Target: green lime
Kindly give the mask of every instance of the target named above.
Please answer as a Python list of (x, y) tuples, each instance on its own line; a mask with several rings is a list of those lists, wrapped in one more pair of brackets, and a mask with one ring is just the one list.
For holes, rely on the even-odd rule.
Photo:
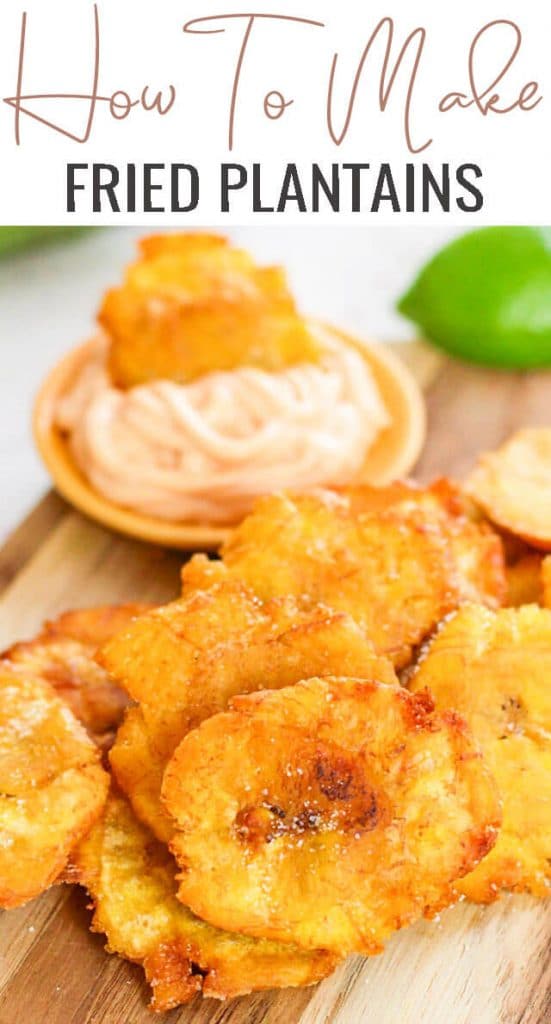
[(551, 227), (489, 227), (470, 232), (456, 239), (438, 253), (423, 269), (409, 290), (398, 302), (398, 309), (418, 326), (423, 336), (448, 353), (465, 360), (496, 367), (523, 369), (551, 366)]
[(78, 226), (0, 226), (0, 257), (7, 256), (22, 249), (47, 243), (67, 240), (87, 230), (86, 228)]

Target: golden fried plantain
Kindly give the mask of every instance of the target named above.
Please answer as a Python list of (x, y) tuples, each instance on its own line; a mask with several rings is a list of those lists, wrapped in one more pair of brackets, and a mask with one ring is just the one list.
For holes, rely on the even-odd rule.
[(392, 499), (386, 505), (383, 493), (367, 488), (339, 493), (324, 490), (308, 496), (277, 495), (261, 499), (250, 516), (232, 534), (223, 549), (223, 563), (208, 563), (203, 556), (196, 556), (183, 570), (184, 594), (228, 577), (242, 579), (264, 600), (286, 594), (295, 594), (350, 614), (366, 632), (378, 653), (388, 656), (398, 668), (410, 662), (413, 650), (446, 614), (464, 600), (476, 598), (495, 607), (500, 604), (506, 591), (501, 540), (491, 531), (428, 492), (395, 485), (389, 489)]
[[(125, 688), (132, 699), (151, 706), (151, 716), (172, 718), (174, 711), (183, 703), (188, 704), (192, 678), (198, 658), (231, 640), (243, 637), (251, 627), (258, 624), (261, 603), (250, 590), (237, 581), (228, 582), (205, 593), (197, 593), (189, 600), (175, 601), (141, 617), (107, 643), (98, 654), (99, 660), (115, 680)], [(210, 695), (208, 689), (205, 693), (192, 691), (196, 712), (200, 721), (209, 708)], [(267, 616), (261, 617), (263, 622), (268, 622)]]
[(103, 816), (73, 855), (70, 877), (88, 889), (95, 907), (92, 929), (107, 936), (107, 949), (143, 965), (147, 979), (153, 990), (151, 1009), (163, 1012), (188, 1001), (198, 992), (221, 999), (230, 998), (256, 990), (277, 987), (310, 985), (326, 976), (336, 965), (334, 956), (321, 951), (308, 953), (300, 949), (223, 932), (198, 919), (176, 899), (176, 866), (168, 851), (137, 821), (125, 800), (116, 794), (110, 794)]
[(304, 609), (300, 601), (289, 596), (264, 603), (239, 581), (228, 579), (204, 592), (198, 591), (140, 618), (108, 643), (100, 655), (103, 664), (141, 707), (129, 711), (111, 753), (111, 765), (120, 787), (130, 798), (136, 813), (165, 842), (172, 828), (159, 803), (160, 781), (164, 766), (187, 731), (211, 715), (226, 708), (230, 698), (241, 693), (287, 686), (313, 674), (333, 674), (338, 671), (370, 676), (374, 671), (384, 682), (398, 684), (391, 663), (375, 655), (371, 645), (348, 615), (309, 605)]
[(17, 672), (5, 662), (0, 668), (0, 907), (15, 907), (37, 895), (54, 882), (64, 869), (71, 849), (86, 833), (101, 812), (108, 788), (108, 777), (99, 764), (99, 752), (69, 709), (47, 683), (27, 673)]
[(67, 703), (77, 718), (84, 724), (90, 735), (102, 749), (107, 749), (111, 744), (128, 702), (127, 694), (112, 681), (95, 660), (97, 648), (130, 623), (134, 618), (152, 607), (143, 603), (115, 606), (106, 606), (67, 612), (51, 622), (47, 622), (36, 639), (16, 644), (3, 654), (1, 662), (9, 662), (17, 672), (28, 673), (49, 683)]
[(459, 587), (462, 599), (483, 601), (493, 608), (502, 605), (506, 589), (504, 573), (504, 553), (502, 540), (487, 522), (483, 520), (476, 506), (459, 486), (446, 478), (438, 478), (430, 486), (422, 487), (412, 482), (399, 481), (383, 488), (375, 488), (363, 485), (345, 489), (344, 493), (348, 499), (353, 516), (369, 514), (394, 506), (404, 508), (425, 508), (432, 515), (437, 515), (446, 534), (456, 568), (457, 578), (455, 585)]
[(551, 550), (551, 428), (519, 430), (497, 451), (480, 456), (476, 466), (466, 482), (466, 489), (493, 522), (537, 548), (543, 550)]
[(140, 259), (128, 268), (123, 285), (107, 293), (98, 320), (110, 338), (109, 368), (114, 382), (121, 387), (130, 387), (161, 378), (184, 383), (215, 370), (229, 370), (242, 365), (250, 365), (273, 371), (301, 362), (318, 361), (321, 349), (297, 311), (282, 270), (275, 267), (257, 267), (247, 253), (231, 246), (226, 239), (210, 235), (184, 234), (154, 237), (142, 243)]
[(172, 820), (160, 802), (160, 795), (163, 776), (168, 759), (168, 754), (158, 752), (154, 745), (152, 735), (164, 739), (161, 729), (148, 728), (140, 706), (132, 706), (127, 710), (124, 720), (119, 729), (109, 757), (111, 769), (119, 787), (128, 798), (138, 819), (149, 827), (159, 841), (168, 843), (173, 835), (174, 827)]
[[(191, 253), (198, 262), (201, 257), (207, 260), (218, 252), (227, 251), (229, 247), (229, 240), (225, 237), (218, 234), (205, 232), (194, 232), (186, 233), (173, 232), (147, 236), (140, 239), (138, 245), (140, 256), (143, 261), (153, 261), (163, 256), (178, 255), (185, 257)], [(253, 266), (251, 257), (243, 251), (232, 248), (231, 252), (236, 260), (240, 259), (246, 270)]]
[(234, 698), (230, 711), (212, 717), (184, 738), (164, 773), (163, 798), (178, 827), (171, 845), (181, 869), (179, 897), (206, 921), (255, 936), (339, 952), (377, 953), (392, 932), (450, 903), (452, 882), (467, 872), (493, 847), (501, 813), (494, 783), (462, 719), (450, 712), (435, 714), (428, 694), (414, 696), (398, 687), (354, 679), (307, 680), (289, 688)]
[(15, 645), (4, 660), (10, 663), (16, 671), (24, 674), (29, 673), (50, 683), (86, 728), (92, 739), (103, 749), (107, 749), (113, 740), (115, 731), (122, 718), (128, 699), (124, 691), (110, 680), (106, 672), (94, 660), (93, 651), (78, 642), (66, 639), (58, 640), (31, 641)]
[(153, 605), (141, 602), (106, 605), (67, 611), (61, 614), (55, 619), (46, 621), (39, 639), (65, 638), (71, 639), (96, 649), (106, 643), (110, 638), (123, 629), (136, 617), (152, 609)]
[(460, 891), (473, 900), (487, 902), (497, 898), (501, 890), (528, 891), (539, 896), (549, 895), (551, 874), (551, 654), (551, 611), (530, 605), (517, 609), (505, 609), (496, 613), (479, 606), (465, 606), (445, 622), (423, 655), (410, 683), (413, 692), (429, 688), (440, 708), (453, 707), (466, 717), (498, 782), (504, 802), (503, 827), (494, 849), (478, 867), (459, 884)]

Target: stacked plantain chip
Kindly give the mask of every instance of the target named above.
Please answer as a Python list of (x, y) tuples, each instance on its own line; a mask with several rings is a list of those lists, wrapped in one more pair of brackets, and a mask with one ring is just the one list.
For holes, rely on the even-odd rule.
[(19, 905), (59, 879), (83, 884), (94, 902), (93, 929), (105, 933), (108, 950), (142, 964), (156, 1010), (164, 1011), (200, 995), (225, 999), (260, 989), (313, 984), (329, 974), (346, 954), (378, 954), (392, 933), (463, 898), (489, 903), (506, 890), (548, 896), (551, 877), (551, 559), (551, 516), (548, 512), (551, 442), (539, 432), (524, 432), (474, 470), (464, 490), (444, 480), (424, 488), (410, 484), (266, 497), (233, 533), (217, 560), (196, 554), (182, 571), (182, 596), (161, 608), (130, 606), (67, 614), (45, 628), (36, 640), (14, 646), (0, 661), (0, 900), (4, 906)]

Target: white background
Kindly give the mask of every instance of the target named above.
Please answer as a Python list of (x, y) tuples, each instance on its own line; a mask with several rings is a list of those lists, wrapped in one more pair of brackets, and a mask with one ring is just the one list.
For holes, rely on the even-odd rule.
[[(240, 10), (233, 0), (158, 0), (153, 4), (131, 0), (98, 0), (101, 29), (100, 93), (107, 95), (122, 88), (135, 97), (147, 83), (154, 91), (175, 84), (178, 103), (164, 119), (137, 108), (125, 122), (112, 120), (104, 103), (98, 111), (90, 143), (80, 146), (23, 116), (21, 148), (14, 146), (13, 109), (0, 102), (0, 223), (56, 223), (65, 217), (65, 172), (66, 162), (190, 162), (202, 169), (202, 203), (193, 220), (200, 224), (221, 222), (216, 172), (221, 161), (262, 162), (266, 201), (274, 200), (285, 163), (366, 161), (375, 166), (386, 160), (395, 168), (398, 183), (408, 155), (403, 136), (403, 103), (411, 61), (404, 62), (385, 115), (376, 108), (383, 49), (380, 39), (366, 64), (349, 133), (340, 149), (329, 140), (325, 120), (327, 85), (332, 56), (339, 53), (335, 101), (336, 126), (340, 128), (360, 56), (380, 17), (392, 14), (396, 23), (394, 59), (409, 33), (419, 25), (426, 27), (427, 39), (414, 98), (414, 133), (421, 142), (433, 135), (434, 145), (418, 158), (435, 166), (475, 161), (483, 167), (486, 202), (481, 214), (394, 214), (386, 209), (376, 216), (377, 223), (428, 222), (544, 223), (550, 219), (551, 125), (551, 6), (541, 0), (482, 0), (454, 5), (435, 0), (358, 1), (349, 0), (256, 0), (252, 10), (319, 18), (327, 27), (320, 29), (263, 21), (255, 24), (244, 66), (238, 100), (235, 152), (227, 151), (228, 102), (243, 30), (243, 22), (231, 21), (222, 35), (183, 35), (182, 26), (190, 18)], [(15, 95), (21, 11), (28, 10), (27, 46), (23, 93), (88, 92), (92, 86), (92, 0), (2, 0), (0, 7), (0, 98)], [(499, 90), (504, 104), (512, 103), (527, 80), (538, 79), (544, 100), (534, 112), (483, 116), (477, 108), (439, 115), (438, 102), (448, 91), (467, 89), (467, 58), (470, 42), (481, 26), (496, 18), (517, 20), (524, 36), (520, 55)], [(504, 28), (485, 40), (476, 65), (482, 87), (488, 87), (504, 63), (511, 41)], [(81, 102), (41, 103), (40, 112), (81, 131), (86, 112)], [(261, 111), (264, 94), (276, 88), (295, 101), (281, 120), (269, 121)], [(246, 192), (232, 210), (233, 223), (250, 223), (250, 192)], [(78, 221), (90, 220), (88, 200), (79, 206)], [(289, 212), (286, 220), (303, 223), (307, 216)], [(283, 215), (256, 214), (257, 224)], [(313, 220), (331, 220), (335, 214), (312, 215)]]
[[(119, 279), (123, 266), (132, 256), (134, 242), (142, 229), (101, 230), (69, 243), (39, 250), (0, 262), (0, 319), (2, 367), (0, 406), (0, 464), (2, 471), (0, 506), (0, 537), (4, 537), (48, 486), (48, 478), (35, 453), (31, 435), (30, 421), (33, 397), (47, 371), (65, 351), (87, 337), (93, 328), (94, 316), (105, 288)], [(287, 267), (291, 284), (303, 311), (318, 315), (367, 337), (401, 340), (411, 336), (410, 325), (393, 312), (393, 304), (422, 262), (452, 234), (441, 229), (312, 228), (235, 229), (231, 235), (263, 261), (279, 261)]]

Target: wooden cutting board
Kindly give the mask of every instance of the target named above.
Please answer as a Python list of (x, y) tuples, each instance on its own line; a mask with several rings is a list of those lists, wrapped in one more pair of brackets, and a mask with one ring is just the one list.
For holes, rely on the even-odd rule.
[[(169, 1024), (370, 1024), (551, 1024), (551, 904), (512, 896), (485, 910), (463, 904), (444, 913), (439, 921), (421, 924), (394, 937), (382, 956), (366, 960), (351, 957), (332, 977), (313, 989), (259, 994), (224, 1004), (201, 999), (162, 1018)], [(0, 1024), (151, 1024), (155, 1019), (146, 1008), (147, 994), (140, 969), (104, 952), (102, 937), (90, 934), (86, 895), (77, 888), (57, 887), (23, 908), (2, 915), (0, 930)], [(66, 608), (123, 600), (161, 601), (176, 596), (181, 556), (114, 536), (71, 510), (55, 494), (48, 495), (0, 551), (0, 648), (37, 630), (42, 621)], [(424, 480), (439, 474), (461, 476), (471, 465), (478, 450), (495, 446), (518, 426), (551, 424), (551, 373), (516, 375), (469, 368), (441, 360), (424, 348), (408, 348), (408, 360), (428, 392), (429, 438), (416, 475)]]

